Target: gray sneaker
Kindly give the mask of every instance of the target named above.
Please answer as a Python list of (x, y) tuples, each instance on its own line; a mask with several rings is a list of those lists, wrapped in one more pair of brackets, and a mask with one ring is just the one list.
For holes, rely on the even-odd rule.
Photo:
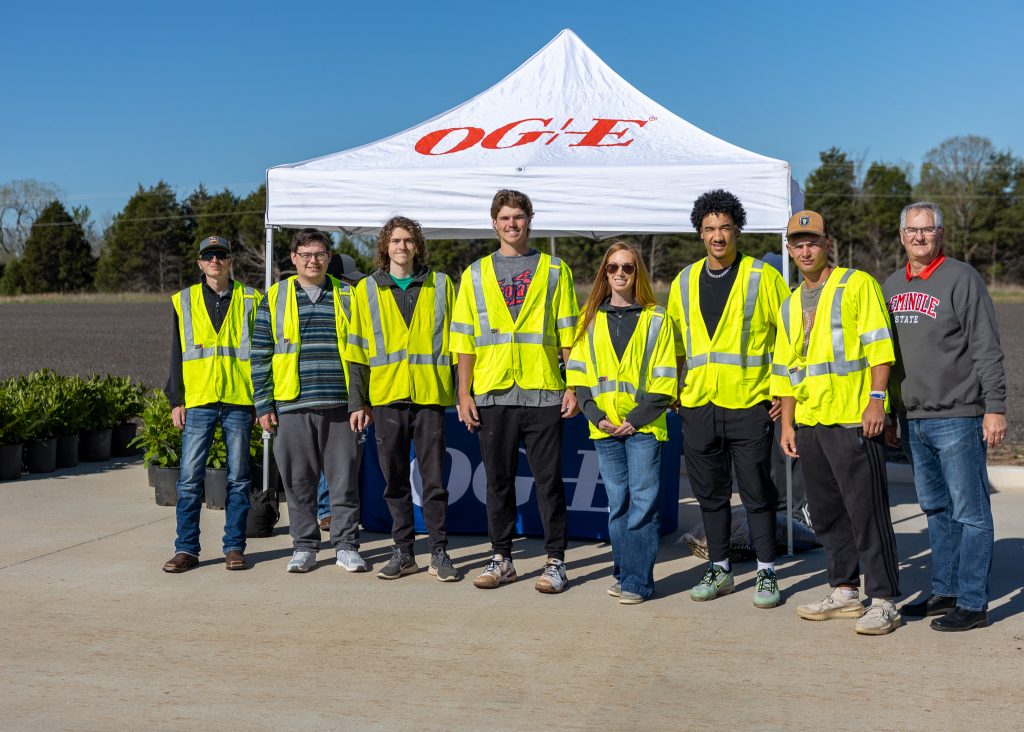
[(630, 605), (642, 604), (645, 600), (644, 597), (638, 594), (627, 591), (622, 591), (619, 600), (619, 604)]
[(287, 566), (287, 572), (292, 573), (305, 573), (310, 571), (316, 567), (316, 552), (305, 550), (295, 550), (292, 557)]
[(612, 586), (607, 589), (607, 593), (611, 596), (616, 598), (621, 597), (622, 593), (621, 588), (621, 582), (615, 582)]
[(847, 597), (841, 589), (837, 587), (828, 595), (816, 602), (799, 606), (796, 611), (801, 618), (813, 621), (821, 621), (838, 618), (858, 619), (864, 612), (864, 607), (859, 598), (859, 594), (855, 593), (852, 597)]
[(482, 572), (473, 582), (475, 587), (483, 589), (493, 589), (505, 584), (514, 583), (517, 579), (517, 575), (511, 560), (498, 554), (494, 554)]
[(866, 635), (884, 635), (892, 632), (901, 625), (901, 617), (892, 602), (883, 599), (875, 598), (864, 614), (858, 619), (854, 629), (856, 633)]
[(553, 558), (549, 558), (541, 575), (535, 583), (535, 589), (541, 593), (550, 594), (557, 594), (563, 592), (567, 584), (567, 577), (563, 560)]
[(459, 580), (459, 573), (454, 567), (450, 558), (444, 548), (439, 547), (432, 552), (428, 573), (433, 576), (439, 581), (444, 582), (452, 582)]
[(368, 570), (367, 564), (357, 550), (338, 548), (337, 553), (336, 565), (341, 567), (350, 572), (364, 572)]
[[(391, 557), (387, 563), (377, 574), (377, 578), (388, 580), (400, 578), (400, 577), (418, 572), (419, 568), (412, 554), (404, 552), (396, 545), (393, 549)], [(341, 560), (339, 557), (339, 564)]]

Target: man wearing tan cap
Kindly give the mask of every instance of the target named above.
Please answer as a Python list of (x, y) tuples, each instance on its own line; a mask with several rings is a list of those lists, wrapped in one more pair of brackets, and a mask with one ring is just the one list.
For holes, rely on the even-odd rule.
[[(900, 595), (895, 537), (890, 516), (882, 435), (888, 406), (886, 388), (894, 353), (889, 317), (879, 284), (867, 273), (828, 264), (832, 242), (821, 215), (812, 211), (800, 211), (790, 219), (787, 230), (789, 253), (804, 278), (800, 287), (781, 304), (770, 392), (782, 400), (780, 445), (787, 455), (799, 458), (814, 530), (828, 553), (828, 579), (833, 591), (818, 601), (797, 607), (799, 617), (815, 621), (842, 618), (856, 619), (855, 632), (866, 635), (889, 634), (902, 623), (893, 601)], [(859, 596), (861, 567), (864, 572), (865, 593), (873, 599), (866, 612)]]

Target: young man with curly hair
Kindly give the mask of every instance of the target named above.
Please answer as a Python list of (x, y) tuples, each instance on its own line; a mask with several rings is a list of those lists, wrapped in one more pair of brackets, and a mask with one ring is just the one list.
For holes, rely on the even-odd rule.
[(730, 560), (732, 478), (734, 470), (745, 510), (758, 566), (754, 603), (759, 608), (773, 608), (781, 602), (774, 566), (776, 488), (770, 476), (773, 421), (779, 409), (770, 396), (771, 354), (775, 339), (779, 305), (790, 293), (777, 270), (737, 250), (737, 239), (746, 222), (745, 210), (736, 196), (722, 189), (706, 192), (694, 201), (691, 222), (705, 245), (707, 257), (685, 268), (672, 283), (667, 311), (675, 327), (679, 373), (686, 367), (679, 396), (683, 426), (684, 459), (692, 490), (700, 505), (710, 562), (700, 582), (690, 591), (693, 601), (706, 601), (732, 592), (735, 586)]

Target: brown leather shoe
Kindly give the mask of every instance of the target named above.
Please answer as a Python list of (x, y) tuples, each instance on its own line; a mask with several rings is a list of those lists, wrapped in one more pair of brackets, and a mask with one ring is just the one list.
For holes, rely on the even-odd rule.
[(319, 520), (319, 525), (320, 531), (323, 532), (329, 533), (331, 527), (332, 517), (329, 515)]
[(198, 557), (185, 553), (180, 552), (175, 554), (173, 558), (167, 561), (163, 566), (163, 571), (170, 573), (182, 573), (197, 566), (200, 563)]
[(230, 551), (225, 554), (225, 568), (228, 570), (245, 570), (251, 568), (244, 555), (241, 551)]

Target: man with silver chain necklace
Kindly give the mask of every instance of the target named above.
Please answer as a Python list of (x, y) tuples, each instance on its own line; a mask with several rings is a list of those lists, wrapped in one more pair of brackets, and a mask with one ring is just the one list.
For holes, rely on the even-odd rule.
[(778, 309), (790, 291), (776, 269), (738, 251), (737, 238), (746, 222), (745, 210), (735, 195), (723, 190), (712, 190), (695, 199), (690, 220), (706, 247), (707, 257), (685, 268), (673, 282), (667, 310), (675, 328), (677, 352), (681, 377), (680, 411), (683, 421), (684, 460), (692, 490), (700, 505), (710, 562), (700, 582), (690, 591), (693, 601), (706, 601), (732, 592), (735, 584), (729, 557), (731, 533), (731, 496), (734, 469), (757, 560), (754, 605), (759, 608), (773, 608), (781, 602), (775, 571), (775, 513), (778, 493), (770, 475), (773, 423), (779, 408), (770, 397), (771, 354), (775, 339)]

